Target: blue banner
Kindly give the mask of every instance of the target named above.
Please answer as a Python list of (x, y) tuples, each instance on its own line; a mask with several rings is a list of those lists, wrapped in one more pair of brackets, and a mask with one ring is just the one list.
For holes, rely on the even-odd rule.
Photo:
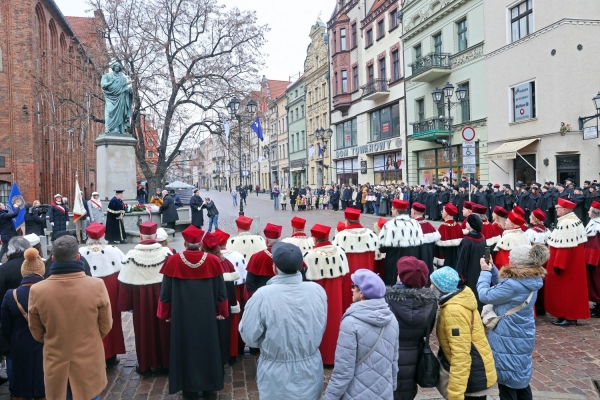
[(8, 204), (6, 204), (6, 208), (11, 212), (14, 212), (13, 204), (19, 208), (19, 213), (17, 217), (13, 218), (13, 222), (15, 229), (19, 229), (24, 223), (24, 216), (27, 210), (25, 208), (25, 202), (20, 190), (16, 182), (13, 182), (12, 188), (9, 197)]
[(261, 141), (265, 141), (264, 140), (262, 129), (260, 122), (260, 119), (257, 117), (255, 121), (252, 123), (251, 128), (257, 135), (257, 136)]

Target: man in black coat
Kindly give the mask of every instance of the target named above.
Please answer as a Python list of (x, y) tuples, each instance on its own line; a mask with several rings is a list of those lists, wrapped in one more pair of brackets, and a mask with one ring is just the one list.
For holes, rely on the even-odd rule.
[(50, 222), (53, 228), (52, 229), (53, 236), (57, 233), (61, 231), (65, 231), (68, 229), (69, 221), (69, 210), (67, 205), (63, 203), (63, 196), (57, 193), (54, 197), (54, 202), (49, 210), (48, 214)]
[(334, 211), (338, 211), (339, 207), (339, 202), (340, 196), (339, 187), (336, 186), (334, 191), (331, 193), (330, 198), (330, 204), (331, 204)]
[(299, 191), (298, 190), (296, 187), (292, 187), (291, 191), (290, 192), (290, 203), (292, 211), (295, 211), (296, 203)]
[(24, 218), (25, 222), (25, 231), (27, 235), (33, 233), (39, 236), (43, 236), (43, 230), (45, 226), (46, 220), (46, 216), (41, 208), (33, 207), (33, 203), (28, 203), (25, 205), (26, 211)]
[(192, 196), (190, 200), (190, 205), (192, 216), (191, 224), (200, 229), (202, 229), (203, 224), (203, 220), (204, 210), (203, 212), (204, 205), (203, 201), (200, 195), (199, 189), (195, 189)]
[(124, 204), (122, 200), (124, 190), (115, 190), (115, 196), (110, 201), (107, 207), (106, 224), (105, 239), (110, 242), (126, 243), (126, 235), (123, 220), (125, 213)]
[(342, 210), (345, 210), (348, 206), (348, 202), (350, 199), (351, 193), (350, 188), (345, 185), (344, 184), (341, 198)]
[(0, 263), (2, 258), (7, 251), (9, 242), (11, 238), (17, 236), (17, 233), (12, 220), (13, 218), (17, 217), (19, 212), (19, 208), (13, 205), (13, 212), (11, 212), (6, 208), (4, 204), (0, 203), (0, 239), (2, 242), (2, 247), (0, 251)]
[(166, 224), (168, 229), (175, 229), (175, 224), (178, 219), (178, 215), (174, 197), (175, 193), (172, 188), (170, 194), (164, 193), (164, 197), (162, 206), (160, 206), (159, 210), (162, 215), (162, 223)]

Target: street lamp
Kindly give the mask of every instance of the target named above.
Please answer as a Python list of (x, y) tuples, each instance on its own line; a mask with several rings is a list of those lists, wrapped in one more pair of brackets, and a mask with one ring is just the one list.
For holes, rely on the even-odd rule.
[(596, 118), (600, 117), (600, 91), (596, 96), (592, 98), (592, 100), (596, 109), (597, 113), (596, 115), (585, 117), (580, 117), (578, 118), (579, 126), (579, 130), (583, 130), (583, 128), (584, 124), (593, 119)]
[[(242, 185), (242, 134), (241, 130), (242, 116), (239, 112), (240, 106), (240, 100), (235, 97), (233, 97), (230, 101), (227, 107), (232, 117), (236, 118), (238, 122), (238, 153), (239, 157), (238, 159), (240, 186)], [(256, 112), (257, 104), (252, 99), (246, 104), (247, 113), (252, 116)], [(244, 215), (243, 206), (243, 202), (240, 201), (240, 208), (239, 215), (242, 216)]]
[(452, 152), (452, 123), (453, 119), (451, 115), (451, 108), (462, 104), (466, 98), (469, 90), (463, 86), (459, 86), (456, 90), (456, 94), (457, 102), (452, 102), (451, 99), (455, 92), (455, 87), (448, 81), (441, 90), (437, 86), (432, 92), (432, 98), (434, 103), (438, 104), (443, 101), (444, 96), (447, 100), (447, 106), (448, 112), (447, 117), (443, 116), (439, 116), (440, 121), (445, 122), (448, 129), (448, 139), (435, 139), (436, 143), (441, 145), (448, 150), (450, 173), (449, 180), (451, 187), (453, 183)]
[[(315, 136), (317, 140), (321, 140), (323, 142), (323, 146), (322, 149), (323, 155), (321, 159), (317, 161), (318, 163), (322, 164), (323, 168), (327, 169), (330, 168), (326, 165), (325, 165), (323, 161), (325, 154), (327, 150), (327, 144), (331, 137), (332, 137), (333, 132), (334, 131), (330, 128), (326, 130), (322, 128), (319, 128), (315, 130)], [(323, 182), (321, 182), (320, 186), (323, 186)]]

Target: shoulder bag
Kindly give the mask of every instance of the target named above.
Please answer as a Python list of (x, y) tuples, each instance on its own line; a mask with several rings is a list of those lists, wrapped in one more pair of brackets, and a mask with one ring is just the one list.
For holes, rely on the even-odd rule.
[(386, 326), (383, 326), (375, 343), (371, 349), (357, 362), (356, 361), (355, 367), (357, 367), (361, 364), (374, 352), (378, 345), (382, 337), (385, 330)]
[(481, 315), (482, 321), (487, 328), (492, 330), (495, 328), (502, 318), (506, 317), (518, 312), (522, 309), (529, 304), (532, 298), (534, 291), (531, 291), (529, 295), (525, 301), (521, 304), (509, 310), (502, 316), (498, 316), (493, 309), (493, 304), (488, 304), (484, 305)]
[(26, 321), (29, 322), (28, 315), (28, 313), (24, 310), (22, 306), (19, 302), (17, 298), (17, 292), (15, 288), (13, 291), (13, 296), (17, 306), (19, 310), (22, 314)]
[(430, 337), (430, 323), (427, 327), (425, 341), (422, 352), (418, 361), (415, 378), (418, 385), (423, 388), (433, 388), (438, 384), (440, 373), (440, 364), (437, 358), (433, 353), (430, 347), (429, 341)]

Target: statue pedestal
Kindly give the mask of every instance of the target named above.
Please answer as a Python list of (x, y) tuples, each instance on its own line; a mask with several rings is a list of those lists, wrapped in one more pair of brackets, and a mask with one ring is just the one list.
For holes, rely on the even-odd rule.
[(100, 194), (100, 198), (107, 201), (111, 199), (114, 195), (114, 190), (124, 190), (123, 197), (124, 202), (130, 204), (137, 204), (136, 195), (137, 195), (136, 164), (135, 148), (137, 144), (137, 140), (128, 135), (99, 135), (94, 142), (96, 149), (96, 167), (97, 185), (95, 190)]

